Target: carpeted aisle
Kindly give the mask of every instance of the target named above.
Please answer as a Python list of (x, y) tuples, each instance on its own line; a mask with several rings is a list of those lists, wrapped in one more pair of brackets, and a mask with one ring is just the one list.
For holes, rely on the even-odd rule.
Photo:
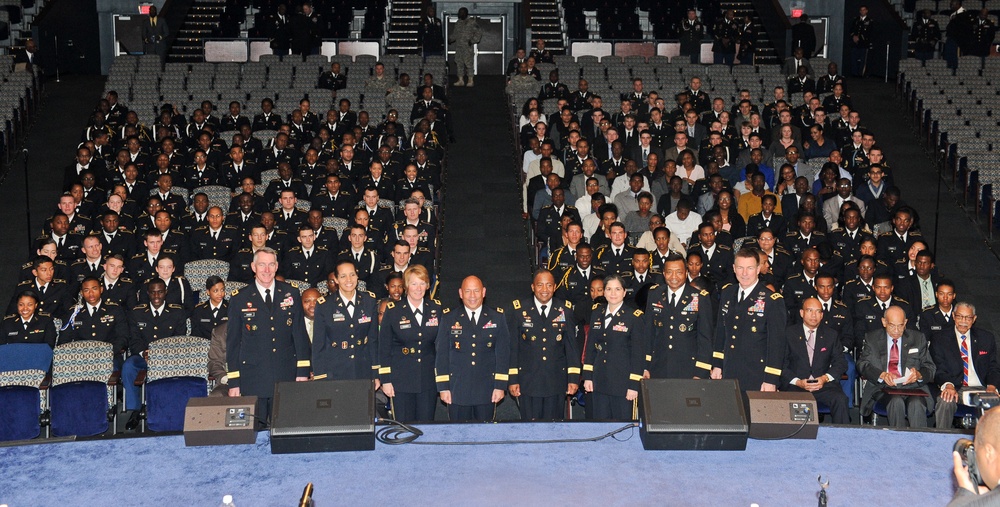
[(451, 87), (450, 96), (457, 142), (449, 146), (447, 177), (443, 207), (441, 283), (437, 294), (445, 306), (459, 305), (458, 290), (462, 279), (470, 274), (482, 278), (487, 288), (486, 304), (493, 306), (507, 306), (515, 297), (523, 297), (530, 288), (530, 268), (524, 228), (520, 213), (520, 196), (512, 149), (510, 129), (502, 76), (477, 76), (475, 88)]
[[(630, 505), (741, 506), (757, 503), (764, 507), (817, 505), (817, 475), (829, 481), (829, 505), (846, 506), (891, 504), (928, 506), (946, 504), (953, 492), (950, 449), (958, 435), (855, 428), (820, 427), (818, 440), (750, 441), (746, 452), (643, 451), (637, 429), (618, 434), (624, 442), (608, 439), (594, 443), (472, 446), (382, 445), (371, 452), (271, 455), (266, 433), (259, 434), (257, 445), (184, 448), (182, 436), (68, 443), (0, 449), (0, 502), (14, 505), (64, 505), (99, 506), (123, 503), (139, 506), (216, 506), (224, 494), (231, 494), (239, 507), (294, 505), (307, 482), (314, 482), (316, 506), (357, 505), (548, 505), (605, 506)], [(475, 440), (580, 438), (600, 435), (622, 426), (614, 423), (516, 423), (481, 425), (426, 425), (424, 440)]]

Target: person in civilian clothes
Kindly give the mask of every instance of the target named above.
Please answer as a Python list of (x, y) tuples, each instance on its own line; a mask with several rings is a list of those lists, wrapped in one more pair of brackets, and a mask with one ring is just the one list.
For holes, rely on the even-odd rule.
[(437, 404), (437, 394), (434, 369), (436, 356), (436, 342), (442, 311), (440, 302), (429, 298), (430, 278), (427, 269), (419, 265), (407, 267), (402, 276), (405, 297), (397, 301), (390, 301), (386, 304), (379, 332), (378, 350), (379, 378), (382, 384), (382, 391), (390, 400), (393, 418), (400, 422), (433, 421)]
[(648, 328), (647, 334), (649, 341), (646, 354), (646, 364), (643, 374), (644, 378), (708, 378), (711, 372), (713, 308), (707, 291), (698, 289), (688, 284), (685, 258), (678, 253), (670, 251), (663, 266), (664, 284), (655, 285), (650, 289), (645, 311)]
[(495, 419), (496, 406), (503, 398), (509, 381), (510, 339), (503, 308), (486, 307), (482, 304), (487, 291), (479, 277), (468, 276), (463, 281), (458, 293), (463, 305), (453, 309), (445, 309), (438, 332), (435, 379), (441, 400), (447, 405), (450, 421), (489, 421)]
[(572, 302), (552, 298), (556, 288), (555, 278), (550, 271), (543, 269), (535, 273), (532, 285), (533, 298), (514, 300), (508, 315), (508, 326), (511, 332), (510, 392), (513, 397), (517, 398), (522, 420), (546, 420), (563, 419), (565, 412), (565, 397), (575, 395), (579, 387), (580, 365), (580, 354), (576, 344), (576, 326)]
[(350, 260), (339, 261), (335, 268), (338, 290), (317, 301), (312, 349), (312, 366), (315, 380), (332, 380), (375, 379), (375, 389), (379, 388), (379, 381), (374, 374), (378, 368), (377, 347), (378, 328), (376, 296), (370, 292), (357, 290), (358, 277), (354, 262)]
[(799, 313), (802, 322), (788, 327), (786, 332), (787, 350), (782, 371), (782, 390), (810, 392), (817, 400), (829, 407), (832, 422), (836, 424), (849, 424), (848, 407), (848, 399), (838, 381), (846, 371), (847, 365), (837, 332), (831, 328), (822, 324), (823, 316), (823, 307), (818, 298), (810, 297), (802, 301)]
[(783, 296), (759, 282), (759, 257), (753, 248), (742, 248), (736, 253), (734, 267), (737, 283), (724, 286), (721, 291), (713, 351), (713, 365), (711, 379), (738, 379), (741, 391), (776, 391), (780, 381), (786, 348), (785, 332), (787, 315)]
[(645, 363), (647, 329), (643, 311), (629, 306), (624, 300), (625, 294), (624, 282), (619, 275), (610, 275), (605, 278), (604, 291), (605, 304), (595, 303), (590, 321), (590, 329), (584, 354), (583, 375), (585, 392), (590, 394), (587, 404), (592, 406), (591, 418), (597, 420), (635, 420), (637, 416), (637, 406), (638, 394)]
[(939, 392), (935, 412), (936, 427), (940, 429), (949, 429), (953, 427), (953, 419), (959, 403), (961, 403), (963, 390), (985, 388), (996, 395), (1000, 381), (1000, 363), (997, 356), (996, 341), (993, 334), (979, 327), (973, 328), (977, 318), (975, 307), (968, 302), (960, 302), (954, 305), (954, 327), (947, 326), (940, 330), (929, 334), (931, 356), (937, 368), (933, 379)]

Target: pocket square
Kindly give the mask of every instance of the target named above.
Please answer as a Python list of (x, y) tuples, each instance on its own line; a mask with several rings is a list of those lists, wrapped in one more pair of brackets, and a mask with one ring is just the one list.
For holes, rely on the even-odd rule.
[(917, 348), (912, 348), (910, 349), (909, 349), (908, 353), (912, 354), (914, 353), (918, 353), (919, 351), (919, 349)]
[(823, 352), (827, 351), (827, 348), (824, 347), (823, 349), (822, 347), (820, 351)]

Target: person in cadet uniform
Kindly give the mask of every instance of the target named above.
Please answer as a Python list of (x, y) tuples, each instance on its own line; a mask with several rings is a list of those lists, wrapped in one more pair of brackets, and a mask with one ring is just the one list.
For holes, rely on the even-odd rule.
[(228, 303), (225, 299), (226, 291), (224, 280), (218, 276), (212, 275), (207, 278), (205, 288), (208, 294), (208, 300), (197, 304), (191, 315), (191, 335), (211, 339), (211, 333), (214, 328), (228, 321)]
[(775, 391), (779, 383), (787, 345), (785, 335), (787, 316), (783, 296), (759, 282), (759, 257), (753, 248), (742, 248), (736, 253), (734, 267), (737, 283), (724, 286), (721, 290), (713, 350), (711, 379), (737, 379), (742, 391)]
[(511, 395), (517, 399), (522, 420), (547, 420), (562, 419), (565, 414), (566, 395), (575, 395), (578, 389), (580, 372), (580, 354), (576, 342), (576, 322), (572, 302), (552, 298), (556, 288), (555, 278), (550, 271), (543, 269), (535, 273), (532, 285), (533, 298), (514, 300), (511, 309), (507, 312), (509, 329), (511, 333), (511, 353), (509, 387)]
[(226, 360), (229, 370), (228, 376), (229, 396), (258, 396), (258, 414), (268, 417), (275, 384), (281, 381), (308, 381), (311, 366), (309, 341), (305, 328), (299, 291), (287, 283), (275, 280), (278, 264), (276, 251), (267, 247), (256, 250), (253, 264), (254, 280), (246, 288), (233, 291), (230, 299), (226, 343)]
[(441, 400), (447, 405), (450, 421), (490, 421), (496, 418), (496, 406), (503, 398), (509, 381), (510, 339), (503, 309), (483, 306), (486, 289), (479, 277), (469, 276), (463, 280), (459, 293), (463, 305), (456, 308), (443, 310), (441, 324), (438, 330), (435, 379)]
[(65, 319), (68, 309), (72, 303), (72, 295), (68, 293), (69, 287), (65, 280), (54, 278), (55, 262), (47, 256), (43, 255), (33, 261), (32, 278), (19, 283), (14, 290), (14, 294), (7, 308), (7, 315), (16, 313), (20, 293), (29, 289), (34, 291), (40, 311), (53, 318)]
[(54, 348), (56, 343), (56, 330), (52, 318), (47, 314), (40, 311), (40, 296), (34, 289), (27, 289), (18, 293), (15, 299), (15, 312), (5, 317), (0, 328), (0, 345), (19, 343), (44, 343)]
[(65, 343), (83, 340), (94, 340), (110, 343), (115, 357), (115, 363), (116, 369), (120, 368), (122, 360), (121, 354), (125, 350), (129, 336), (129, 324), (124, 310), (118, 303), (103, 298), (104, 288), (99, 279), (95, 277), (87, 277), (82, 281), (80, 290), (82, 302), (74, 308), (72, 315), (64, 325), (60, 337), (60, 342)]
[(436, 344), (442, 311), (440, 302), (429, 298), (430, 278), (427, 269), (419, 265), (407, 267), (402, 276), (403, 289), (405, 296), (399, 300), (387, 302), (380, 327), (378, 345), (378, 372), (384, 394), (390, 399), (392, 417), (399, 422), (424, 421), (433, 421), (437, 404), (434, 369), (436, 356)]
[(708, 378), (710, 374), (713, 336), (713, 307), (707, 291), (697, 289), (687, 283), (687, 270), (684, 257), (675, 252), (669, 252), (663, 268), (664, 285), (657, 284), (650, 289), (645, 311), (648, 327), (647, 335), (649, 341), (646, 354), (645, 378), (675, 378), (679, 379)]
[(592, 406), (589, 417), (596, 420), (635, 420), (637, 416), (637, 402), (640, 383), (645, 365), (647, 324), (642, 310), (636, 309), (625, 302), (624, 282), (620, 276), (611, 274), (605, 278), (603, 295), (607, 303), (594, 303), (583, 363), (584, 391), (590, 395), (586, 405)]
[(141, 304), (132, 309), (129, 315), (130, 329), (128, 343), (129, 355), (122, 367), (122, 380), (125, 392), (125, 409), (133, 411), (126, 425), (127, 431), (138, 427), (141, 401), (141, 387), (134, 384), (139, 372), (147, 369), (146, 356), (150, 343), (162, 338), (186, 334), (186, 324), (187, 314), (180, 305), (166, 303), (167, 286), (161, 278), (154, 278), (146, 283), (146, 291), (149, 303)]
[(380, 386), (375, 374), (378, 369), (377, 344), (378, 330), (376, 297), (373, 292), (357, 291), (358, 277), (353, 260), (338, 261), (335, 269), (338, 289), (317, 301), (312, 349), (312, 365), (315, 380), (375, 379), (375, 389)]

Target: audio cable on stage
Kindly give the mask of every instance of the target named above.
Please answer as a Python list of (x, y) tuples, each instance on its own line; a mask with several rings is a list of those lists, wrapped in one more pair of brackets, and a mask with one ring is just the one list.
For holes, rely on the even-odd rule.
[[(638, 423), (630, 423), (602, 435), (591, 437), (564, 439), (526, 440), (472, 441), (417, 441), (424, 433), (419, 428), (387, 418), (383, 418), (379, 421), (387, 424), (376, 432), (376, 437), (380, 442), (391, 445), (398, 445), (410, 443), (424, 445), (496, 445), (519, 444), (543, 444), (595, 442), (610, 438), (620, 441), (630, 440)], [(627, 438), (619, 439), (616, 435), (630, 429), (634, 430)]]

